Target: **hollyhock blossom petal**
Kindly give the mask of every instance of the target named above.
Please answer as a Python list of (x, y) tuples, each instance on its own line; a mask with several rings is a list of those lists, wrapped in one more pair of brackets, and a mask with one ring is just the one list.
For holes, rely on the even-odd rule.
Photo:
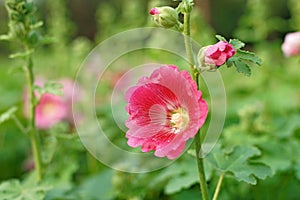
[[(168, 152), (168, 158), (170, 159), (174, 159), (176, 158), (184, 151), (186, 142), (181, 142), (176, 148), (172, 149)], [(158, 150), (158, 152), (157, 150), (154, 154), (158, 157), (163, 157), (164, 155), (164, 153)]]
[(232, 46), (231, 44), (229, 45), (227, 45), (224, 52), (225, 52), (227, 56), (226, 59), (230, 59), (229, 58), (235, 55), (236, 51)]
[(51, 94), (47, 93), (43, 94), (40, 100), (38, 105), (36, 106), (35, 115), (35, 124), (37, 128), (42, 129), (47, 129), (51, 127), (58, 122), (63, 120), (67, 115), (67, 107), (65, 103), (61, 97)]
[(227, 56), (225, 53), (221, 53), (221, 51), (218, 56), (214, 58), (214, 55), (215, 55), (217, 54), (212, 55), (213, 56), (208, 57), (205, 58), (205, 63), (212, 64), (217, 66), (221, 66), (222, 65), (226, 62)]
[(281, 47), (284, 54), (287, 57), (295, 56), (300, 55), (300, 32), (295, 32), (291, 33), (288, 33), (285, 37), (284, 42)]
[(219, 42), (213, 45), (208, 46), (205, 53), (205, 60), (204, 58), (205, 63), (212, 64), (218, 66), (220, 66), (224, 64), (230, 57), (234, 56), (234, 55), (236, 51), (232, 46), (232, 45), (226, 42), (222, 41)]
[(176, 158), (183, 152), (187, 140), (194, 137), (200, 127), (202, 126), (206, 119), (208, 111), (208, 107), (206, 103), (202, 98), (202, 93), (197, 90), (197, 86), (187, 71), (179, 71), (176, 66), (171, 65), (169, 66), (163, 66), (156, 70), (148, 77), (142, 77), (138, 82), (136, 86), (129, 88), (124, 97), (128, 103), (126, 109), (129, 115), (126, 125), (129, 129), (126, 134), (128, 141), (128, 146), (135, 147), (141, 146), (142, 152), (147, 152), (153, 150), (155, 151), (154, 155), (161, 157), (167, 156), (170, 160)]

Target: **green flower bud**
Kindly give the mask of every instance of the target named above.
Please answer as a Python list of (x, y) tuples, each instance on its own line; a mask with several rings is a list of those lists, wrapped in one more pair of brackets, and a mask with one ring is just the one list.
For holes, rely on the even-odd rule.
[(156, 7), (151, 9), (149, 13), (153, 16), (155, 22), (160, 26), (166, 28), (172, 28), (172, 27), (180, 25), (180, 23), (178, 20), (178, 14), (176, 10), (174, 8), (166, 6), (162, 6), (164, 7)]

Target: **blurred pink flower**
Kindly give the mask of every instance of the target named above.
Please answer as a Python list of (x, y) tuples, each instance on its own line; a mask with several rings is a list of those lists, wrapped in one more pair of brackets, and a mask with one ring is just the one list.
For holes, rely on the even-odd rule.
[[(35, 92), (35, 97), (39, 98), (39, 102), (36, 107), (35, 114), (35, 124), (38, 129), (48, 129), (50, 128), (59, 122), (66, 121), (73, 125), (74, 119), (73, 121), (72, 107), (73, 87), (74, 83), (73, 80), (66, 78), (56, 81), (62, 85), (62, 95), (56, 95), (48, 93), (45, 93), (41, 95), (37, 92)], [(24, 110), (25, 116), (28, 117), (29, 102), (28, 101), (28, 93), (29, 92), (25, 91), (24, 99), (25, 97)], [(43, 87), (45, 80), (44, 78), (38, 77), (35, 82), (35, 85), (40, 86), (38, 87)], [(74, 101), (78, 100), (79, 95), (74, 95)]]
[(224, 64), (230, 57), (234, 56), (234, 55), (236, 51), (232, 46), (232, 45), (226, 42), (222, 41), (219, 42), (213, 45), (208, 46), (205, 53), (205, 63), (214, 64), (212, 65), (220, 66)]
[(288, 33), (285, 37), (284, 41), (281, 48), (285, 56), (288, 57), (299, 55), (300, 55), (300, 32), (295, 32), (291, 33)]
[(68, 110), (67, 111), (67, 106), (63, 100), (60, 96), (53, 95), (53, 94), (46, 93), (42, 95), (38, 104), (36, 107), (35, 114), (35, 123), (37, 128), (42, 129), (47, 129), (66, 118)]
[(155, 151), (154, 155), (160, 157), (166, 156), (170, 159), (177, 158), (183, 151), (187, 140), (194, 137), (198, 130), (206, 120), (208, 109), (207, 103), (202, 98), (202, 93), (197, 90), (197, 86), (187, 71), (178, 71), (177, 66), (163, 66), (151, 73), (150, 77), (143, 77), (138, 81), (137, 85), (128, 89), (125, 96), (128, 103), (126, 109), (130, 116), (126, 121), (126, 125), (129, 129), (126, 134), (128, 141), (128, 146), (135, 147), (141, 146), (143, 152), (147, 152), (151, 150)]

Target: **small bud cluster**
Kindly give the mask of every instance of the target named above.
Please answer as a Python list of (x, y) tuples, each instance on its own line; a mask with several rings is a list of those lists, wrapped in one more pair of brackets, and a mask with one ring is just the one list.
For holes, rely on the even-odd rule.
[(25, 44), (29, 48), (33, 48), (39, 43), (42, 38), (40, 34), (36, 29), (42, 25), (42, 22), (36, 20), (34, 16), (34, 12), (36, 11), (36, 7), (35, 7), (33, 2), (26, 0), (8, 0), (6, 3), (6, 7), (8, 11), (9, 17), (9, 34), (0, 36), (0, 39), (7, 40), (15, 40), (20, 41), (20, 42)]
[[(193, 69), (199, 72), (206, 71), (214, 71), (218, 69), (222, 65), (226, 64), (228, 68), (232, 66), (236, 68), (239, 73), (242, 73), (247, 76), (251, 76), (251, 64), (262, 65), (262, 60), (252, 52), (240, 49), (246, 45), (237, 39), (230, 39), (228, 42), (223, 36), (217, 35), (219, 42), (213, 45), (206, 46), (200, 49), (198, 53), (197, 59), (198, 63), (195, 63), (193, 57), (192, 60), (191, 65)], [(180, 2), (176, 9), (168, 6), (156, 7), (152, 8), (149, 13), (153, 16), (154, 21), (160, 26), (166, 28), (171, 28), (175, 27), (178, 31), (182, 32), (187, 40), (188, 42), (190, 35), (190, 31), (186, 28), (190, 26), (189, 17), (188, 17), (193, 7), (193, 0), (187, 0)], [(294, 33), (286, 36), (286, 41), (282, 48), (284, 52), (287, 56), (300, 54), (300, 33)], [(184, 25), (180, 22), (178, 17), (179, 13), (184, 15)], [(188, 54), (193, 54), (190, 48)]]

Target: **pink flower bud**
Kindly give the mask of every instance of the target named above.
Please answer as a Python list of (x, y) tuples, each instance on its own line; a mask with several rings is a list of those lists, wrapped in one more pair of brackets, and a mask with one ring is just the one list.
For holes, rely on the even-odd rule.
[(284, 54), (287, 57), (295, 56), (300, 55), (300, 32), (295, 32), (291, 33), (288, 33), (285, 37), (284, 42), (281, 47)]
[(157, 8), (152, 8), (149, 13), (152, 15), (160, 14), (160, 13)]
[(207, 47), (205, 54), (205, 57), (204, 62), (208, 64), (212, 64), (216, 66), (220, 66), (222, 65), (230, 58), (234, 55), (236, 51), (232, 46), (232, 45), (226, 42), (222, 41), (219, 42), (213, 45)]

